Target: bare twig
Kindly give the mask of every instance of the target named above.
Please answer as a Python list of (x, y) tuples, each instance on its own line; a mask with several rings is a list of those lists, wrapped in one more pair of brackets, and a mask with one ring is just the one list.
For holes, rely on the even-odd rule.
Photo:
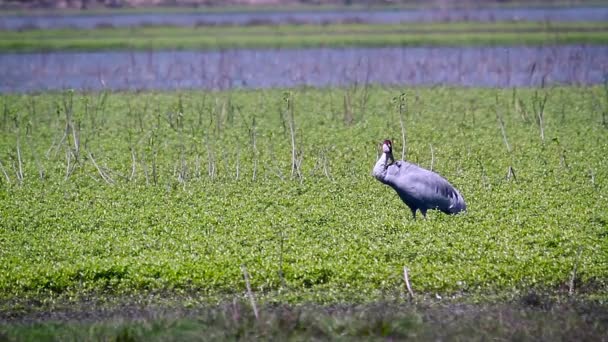
[(0, 169), (4, 175), (6, 180), (7, 184), (10, 184), (10, 178), (7, 173), (1, 161), (0, 162)]
[(399, 117), (401, 130), (402, 142), (402, 151), (401, 160), (405, 160), (406, 138), (406, 129), (404, 120), (404, 116), (406, 109), (406, 94), (402, 93), (399, 98)]
[(240, 142), (237, 141), (236, 160), (235, 180), (239, 180), (240, 170)]
[(516, 180), (516, 175), (514, 170), (512, 166), (509, 166), (508, 169), (507, 175), (507, 179), (509, 179), (513, 178), (513, 180)]
[(296, 174), (302, 180), (302, 176), (299, 167), (302, 161), (298, 162), (298, 158), (296, 144), (295, 130), (296, 130), (295, 126), (294, 107), (293, 98), (293, 94), (294, 93), (290, 92), (285, 95), (285, 100), (287, 104), (287, 109), (289, 116), (289, 126), (291, 139), (292, 155), (292, 162), (291, 175), (292, 179)]
[(507, 150), (507, 152), (511, 153), (511, 148), (508, 141), (507, 137), (506, 130), (502, 114), (499, 111), (498, 104), (498, 100), (497, 98), (496, 111), (496, 115), (501, 131), (504, 143), (505, 143)]
[(252, 180), (254, 181), (256, 180), (258, 163), (258, 152), (256, 144), (256, 122), (255, 117), (253, 117), (252, 122), (252, 126), (250, 131), (252, 148), (253, 156), (253, 163)]
[(132, 160), (132, 164), (131, 173), (129, 177), (129, 181), (131, 181), (134, 179), (136, 172), (136, 160), (135, 151), (133, 147), (130, 147)]
[(274, 166), (275, 166), (276, 172), (280, 179), (284, 182), (285, 178), (277, 162), (275, 154), (273, 149), (273, 145), (271, 144), (269, 144), (269, 151), (270, 157), (272, 161)]
[(353, 114), (351, 102), (351, 98), (350, 94), (348, 90), (346, 90), (344, 96), (344, 115), (343, 120), (345, 125), (350, 125), (352, 124), (354, 120), (353, 118)]
[(211, 179), (214, 179), (216, 174), (215, 158), (215, 154), (211, 145), (209, 136), (209, 132), (205, 137), (207, 150), (208, 162), (208, 174)]
[(72, 154), (69, 147), (67, 147), (66, 150), (66, 171), (65, 180), (67, 180), (71, 174), (74, 169), (71, 164), (71, 156)]
[(17, 154), (18, 168), (17, 177), (20, 183), (23, 182), (24, 177), (22, 159), (20, 145), (20, 138), (18, 134), (17, 136), (16, 148)]
[(432, 144), (429, 144), (430, 147), (431, 157), (430, 171), (433, 171), (434, 165), (434, 159), (435, 161), (434, 154), (434, 150)]
[(321, 153), (321, 158), (323, 169), (325, 175), (329, 180), (333, 180), (330, 174), (329, 165), (325, 151), (322, 150)]
[(283, 229), (281, 229), (280, 232), (280, 245), (279, 264), (279, 268), (278, 273), (281, 280), (282, 287), (286, 287), (286, 282), (284, 277), (283, 266), (283, 260), (284, 242), (284, 238), (285, 240)]
[(241, 269), (246, 283), (247, 293), (251, 303), (254, 313), (256, 320), (260, 319), (259, 318), (258, 310), (256, 304), (255, 298), (251, 289), (248, 272), (247, 271), (245, 265), (241, 265)]
[(149, 185), (149, 179), (148, 168), (145, 162), (142, 157), (141, 163), (142, 167), (142, 171), (143, 170), (146, 181), (146, 185)]
[(538, 91), (535, 91), (533, 99), (533, 106), (537, 116), (537, 123), (539, 126), (541, 140), (544, 144), (545, 139), (544, 130), (544, 111), (545, 107), (548, 97), (548, 93), (545, 91), (542, 98), (539, 96)]
[(404, 279), (408, 292), (409, 298), (411, 301), (414, 297), (414, 293), (410, 284), (409, 278), (408, 275), (408, 271), (407, 267), (404, 266), (403, 270), (404, 274)]
[(113, 184), (115, 182), (109, 176), (105, 174), (105, 173), (99, 166), (93, 156), (89, 151), (88, 154), (88, 155), (93, 164), (96, 168), (101, 177), (104, 181), (109, 184)]
[(575, 258), (574, 263), (569, 283), (569, 295), (573, 295), (575, 290), (575, 282), (578, 264), (579, 262), (582, 249), (582, 245), (581, 247), (580, 245), (577, 251), (576, 260)]

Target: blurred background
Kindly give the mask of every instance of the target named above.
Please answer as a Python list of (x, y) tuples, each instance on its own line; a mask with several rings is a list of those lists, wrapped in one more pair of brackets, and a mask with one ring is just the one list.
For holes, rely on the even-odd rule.
[(558, 84), (592, 85), (605, 82), (608, 72), (608, 0), (572, 1), (549, 0), (519, 1), (479, 0), (475, 1), (353, 0), (76, 0), (0, 0), (0, 92), (8, 93), (68, 89), (90, 90), (209, 89), (345, 86), (362, 83), (395, 86), (422, 86), (513, 87)]

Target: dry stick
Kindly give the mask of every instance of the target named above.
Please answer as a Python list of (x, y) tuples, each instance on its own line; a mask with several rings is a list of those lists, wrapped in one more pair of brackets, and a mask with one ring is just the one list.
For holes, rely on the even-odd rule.
[(284, 233), (282, 229), (280, 233), (281, 238), (280, 243), (279, 268), (279, 269), (278, 273), (281, 280), (282, 287), (286, 287), (286, 282), (284, 277), (283, 266), (283, 261), (284, 241)]
[(182, 183), (185, 183), (187, 179), (187, 167), (184, 154), (184, 147), (182, 144), (181, 148), (180, 159), (180, 171), (178, 177), (178, 181)]
[(240, 144), (237, 140), (236, 162), (236, 164), (235, 179), (237, 180), (239, 179), (240, 169)]
[(205, 137), (207, 150), (208, 160), (208, 176), (212, 179), (214, 179), (215, 175), (215, 166), (214, 153), (210, 144), (209, 137), (209, 131), (208, 133)]
[(148, 169), (144, 159), (143, 157), (141, 163), (142, 167), (142, 171), (143, 170), (146, 181), (146, 186), (150, 185), (149, 184), (149, 178)]
[(399, 117), (401, 130), (402, 142), (402, 152), (401, 159), (405, 161), (406, 131), (403, 115), (404, 116), (406, 102), (405, 101), (405, 94), (401, 94), (399, 101)]
[(33, 146), (33, 144), (30, 137), (27, 137), (27, 141), (34, 157), (35, 162), (37, 167), (40, 179), (43, 180), (45, 176), (45, 173), (44, 168), (43, 168), (37, 153), (36, 152)]
[(291, 140), (292, 154), (292, 162), (291, 177), (293, 178), (295, 172), (301, 179), (302, 179), (297, 158), (296, 144), (295, 135), (295, 121), (294, 114), (293, 95), (290, 93), (286, 100), (287, 102), (287, 108), (289, 115), (289, 124)]
[(501, 130), (503, 138), (503, 140), (509, 153), (511, 152), (511, 148), (510, 146), (507, 138), (505, 126), (502, 116), (497, 113), (497, 119), (499, 123)]
[(589, 168), (590, 178), (592, 185), (595, 185), (595, 180), (594, 173), (592, 168)]
[(541, 100), (538, 95), (538, 91), (535, 91), (533, 100), (534, 106), (535, 111), (536, 111), (538, 123), (540, 131), (541, 140), (544, 144), (544, 109), (548, 98), (548, 94), (545, 92), (543, 97)]
[(3, 173), (8, 184), (10, 184), (10, 179), (1, 161), (0, 162), (0, 169)]
[(482, 180), (484, 187), (489, 188), (488, 183), (488, 179), (485, 168), (483, 165), (482, 161), (478, 158), (476, 159), (481, 169), (482, 173)]
[(509, 179), (514, 178), (512, 179), (516, 180), (516, 177), (515, 172), (512, 166), (509, 166), (508, 169), (507, 175), (507, 179)]
[(327, 157), (324, 151), (321, 151), (322, 164), (324, 172), (324, 173), (329, 180), (332, 180), (332, 177), (330, 176), (328, 164)]
[(103, 172), (96, 162), (96, 161), (93, 156), (89, 151), (88, 154), (88, 155), (92, 162), (96, 168), (101, 177), (109, 184), (113, 184), (114, 182), (110, 177)]
[(256, 179), (258, 163), (258, 152), (256, 144), (256, 121), (254, 116), (252, 122), (251, 135), (251, 139), (253, 154), (254, 162), (252, 176), (252, 180), (255, 181)]
[(414, 295), (414, 293), (410, 284), (409, 278), (408, 275), (408, 271), (407, 267), (404, 266), (403, 270), (404, 272), (404, 279), (408, 292), (410, 300), (413, 299)]
[(269, 146), (269, 149), (270, 157), (276, 170), (277, 174), (282, 181), (286, 180), (285, 179), (277, 162), (272, 145), (271, 143)]
[(200, 167), (200, 156), (197, 151), (197, 153), (195, 159), (195, 168), (194, 173), (196, 178), (200, 178), (201, 174)]
[(255, 298), (251, 290), (251, 289), (248, 272), (247, 271), (245, 265), (241, 265), (241, 269), (246, 283), (248, 298), (249, 296), (256, 320), (260, 319), (259, 318), (258, 312), (255, 300)]
[(78, 123), (75, 128), (72, 122), (72, 132), (74, 143), (74, 150), (75, 158), (78, 160), (80, 144), (80, 132), (79, 134), (80, 129), (79, 128), (80, 124)]
[(576, 259), (575, 259), (571, 276), (569, 283), (569, 295), (573, 295), (575, 290), (574, 285), (575, 280), (576, 276), (577, 268), (581, 253), (582, 249), (580, 245), (577, 251)]
[(350, 95), (348, 91), (349, 90), (346, 90), (344, 96), (344, 116), (343, 120), (346, 125), (350, 125), (354, 122), (353, 117), (351, 102)]
[(20, 143), (20, 139), (18, 134), (17, 136), (17, 141), (16, 146), (17, 154), (18, 166), (18, 170), (17, 177), (20, 183), (22, 182), (24, 177), (23, 170), (22, 159), (21, 154)]
[(67, 147), (66, 150), (66, 171), (65, 180), (67, 180), (71, 174), (71, 169), (72, 171), (70, 160), (71, 162), (71, 152), (69, 147)]
[(157, 169), (156, 160), (156, 151), (155, 149), (152, 153), (152, 178), (154, 185), (156, 185), (158, 181)]
[(132, 166), (131, 173), (129, 177), (129, 181), (132, 181), (135, 176), (136, 172), (136, 159), (135, 152), (133, 147), (130, 147), (132, 159)]
[(430, 171), (433, 171), (434, 163), (434, 150), (432, 144), (429, 144), (431, 153), (431, 158)]

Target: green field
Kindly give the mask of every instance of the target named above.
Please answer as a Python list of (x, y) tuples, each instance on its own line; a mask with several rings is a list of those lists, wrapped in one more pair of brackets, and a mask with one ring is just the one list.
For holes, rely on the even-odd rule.
[[(259, 305), (314, 303), (324, 305), (405, 300), (403, 268), (407, 266), (416, 300), (508, 301), (534, 290), (554, 298), (567, 297), (604, 304), (608, 297), (608, 157), (608, 99), (604, 87), (560, 87), (541, 89), (392, 88), (364, 87), (344, 89), (316, 89), (159, 93), (67, 93), (0, 96), (0, 315), (6, 319), (24, 317), (95, 299), (96, 305), (160, 298), (188, 307), (248, 299), (241, 266), (245, 266)], [(427, 220), (416, 220), (393, 191), (370, 177), (381, 139), (393, 138), (398, 159), (403, 145), (400, 117), (405, 127), (407, 159), (442, 174), (460, 189), (468, 204), (468, 213), (454, 217), (431, 211)], [(405, 110), (400, 114), (396, 100), (405, 91)]]
[(242, 27), (232, 26), (167, 27), (148, 26), (131, 28), (120, 28), (108, 27), (89, 30), (83, 29), (35, 29), (19, 31), (2, 31), (0, 37), (0, 52), (60, 51), (139, 50), (173, 49), (275, 48), (334, 47), (364, 46), (373, 47), (396, 46), (422, 46), (513, 45), (597, 44), (603, 45), (608, 44), (608, 23), (545, 23), (523, 22), (500, 22), (498, 23), (440, 23), (390, 24), (332, 24), (320, 26), (312, 25), (266, 25)]

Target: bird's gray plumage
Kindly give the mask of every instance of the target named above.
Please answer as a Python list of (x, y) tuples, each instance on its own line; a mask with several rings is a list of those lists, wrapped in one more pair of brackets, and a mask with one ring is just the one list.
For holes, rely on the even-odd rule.
[(387, 139), (383, 145), (383, 153), (375, 165), (372, 173), (375, 178), (394, 189), (403, 201), (411, 210), (414, 218), (417, 210), (421, 211), (422, 215), (426, 217), (427, 210), (432, 209), (436, 209), (448, 214), (455, 214), (460, 212), (466, 210), (466, 204), (463, 198), (456, 188), (451, 185), (448, 181), (436, 173), (422, 168), (415, 164), (400, 160), (395, 162), (392, 153), (392, 143)]

